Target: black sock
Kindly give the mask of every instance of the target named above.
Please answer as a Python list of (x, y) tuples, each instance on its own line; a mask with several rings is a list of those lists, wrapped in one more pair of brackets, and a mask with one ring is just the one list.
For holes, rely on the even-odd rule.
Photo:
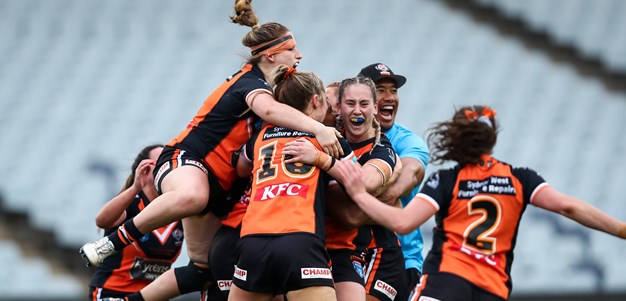
[(108, 237), (113, 244), (116, 251), (120, 251), (121, 250), (128, 245), (132, 244), (136, 240), (142, 237), (144, 234), (139, 231), (135, 225), (133, 219), (129, 219), (131, 220), (126, 221), (123, 225), (119, 227), (117, 231), (112, 233)]
[(145, 301), (145, 300), (142, 295), (140, 291), (139, 291), (137, 292), (136, 292), (126, 296), (125, 299), (127, 301)]

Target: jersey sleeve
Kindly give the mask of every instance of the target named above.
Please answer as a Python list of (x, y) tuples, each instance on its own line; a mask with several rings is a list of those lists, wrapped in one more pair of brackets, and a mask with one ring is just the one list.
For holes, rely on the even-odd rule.
[(549, 184), (538, 174), (533, 170), (529, 168), (517, 167), (519, 168), (513, 168), (513, 175), (521, 182), (523, 189), (523, 197), (525, 203), (532, 203), (532, 201), (537, 192), (538, 192)]
[(247, 142), (243, 147), (242, 152), (243, 157), (242, 159), (247, 161), (247, 163), (252, 163), (254, 158), (254, 145), (259, 133), (258, 131), (257, 134), (253, 135)]
[(261, 92), (266, 93), (273, 95), (272, 89), (270, 85), (264, 80), (258, 77), (253, 75), (252, 73), (249, 73), (239, 79), (235, 90), (237, 93), (241, 93), (243, 99), (247, 101), (249, 97), (251, 97), (257, 93)]
[(356, 162), (356, 157), (352, 149), (348, 140), (342, 137), (343, 138), (339, 138), (339, 141), (344, 154), (342, 155), (344, 156), (339, 159), (350, 159), (354, 161), (352, 162)]
[(443, 207), (447, 207), (447, 203), (449, 203), (452, 198), (452, 193), (455, 183), (455, 173), (450, 170), (439, 170), (429, 175), (427, 179), (417, 195), (417, 196), (426, 200), (437, 210)]
[(376, 159), (384, 161), (390, 168), (393, 173), (396, 163), (396, 153), (392, 147), (388, 139), (384, 138), (377, 144), (373, 148), (369, 160)]

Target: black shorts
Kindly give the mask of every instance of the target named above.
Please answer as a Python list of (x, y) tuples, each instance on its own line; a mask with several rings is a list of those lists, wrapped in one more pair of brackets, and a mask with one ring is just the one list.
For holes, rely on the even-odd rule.
[(506, 300), (484, 290), (461, 277), (450, 273), (436, 273), (434, 274), (424, 274), (421, 281), (415, 300), (428, 301), (436, 301), (440, 300), (459, 301), (469, 300), (480, 301), (502, 301)]
[(217, 284), (206, 292), (207, 297), (206, 300), (217, 301), (226, 301), (232, 284), (232, 280), (237, 259), (237, 243), (239, 239), (240, 229), (236, 229), (222, 225), (216, 234), (213, 239), (209, 259), (211, 272)]
[(386, 300), (390, 301), (397, 300), (407, 300), (409, 295), (409, 290), (406, 277), (404, 258), (401, 248), (397, 247), (391, 247), (389, 248), (380, 248), (368, 249), (366, 257), (367, 264), (367, 268), (365, 276), (366, 289), (366, 293), (376, 297), (382, 301)]
[(303, 233), (288, 234), (271, 236), (246, 236), (240, 239), (239, 246), (240, 253), (233, 277), (233, 284), (242, 289), (250, 292), (269, 293), (277, 295), (309, 287), (320, 286), (334, 287), (330, 266), (330, 259), (323, 240), (311, 234)]
[(364, 286), (365, 284), (364, 278), (365, 268), (365, 255), (354, 250), (342, 249), (338, 249), (336, 250), (329, 250), (328, 253), (331, 259), (332, 272), (333, 278), (335, 283), (342, 282), (355, 282)]
[(157, 161), (154, 171), (154, 179), (157, 192), (161, 193), (161, 184), (166, 175), (176, 168), (182, 166), (193, 166), (198, 168), (207, 176), (210, 190), (209, 200), (206, 206), (200, 214), (205, 214), (212, 211), (217, 217), (222, 217), (228, 214), (238, 199), (233, 200), (230, 194), (222, 188), (218, 179), (202, 160), (190, 154), (184, 150), (172, 147), (166, 146), (163, 150)]

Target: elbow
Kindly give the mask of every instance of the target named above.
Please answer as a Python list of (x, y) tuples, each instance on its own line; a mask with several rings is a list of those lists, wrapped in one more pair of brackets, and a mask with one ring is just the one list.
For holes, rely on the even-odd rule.
[[(369, 217), (362, 212), (356, 212), (352, 211), (351, 214), (343, 214), (338, 220), (339, 220), (341, 224), (345, 229), (350, 230), (357, 228), (365, 224)], [(345, 210), (346, 213), (347, 213), (351, 212), (349, 210)]]
[(407, 217), (406, 215), (400, 214), (392, 221), (393, 230), (397, 233), (403, 235), (409, 234), (410, 233), (415, 230), (418, 226), (414, 225), (416, 224), (412, 222), (412, 217)]
[(411, 233), (414, 229), (410, 227), (406, 224), (400, 224), (394, 226), (394, 231), (399, 234), (404, 235)]
[(103, 229), (107, 229), (111, 227), (112, 225), (112, 223), (108, 220), (105, 218), (98, 216), (97, 218), (96, 216), (95, 222), (96, 226)]
[(365, 219), (361, 219), (356, 217), (346, 217), (344, 220), (343, 225), (345, 229), (351, 230), (359, 227), (363, 225), (365, 221)]
[(571, 219), (574, 217), (577, 211), (577, 207), (573, 204), (564, 204), (561, 209), (560, 207), (559, 214), (560, 214)]

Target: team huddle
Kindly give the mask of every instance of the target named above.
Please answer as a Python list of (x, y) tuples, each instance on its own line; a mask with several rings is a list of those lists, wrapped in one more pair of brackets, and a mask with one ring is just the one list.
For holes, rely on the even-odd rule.
[[(433, 125), (427, 139), (430, 151), (422, 138), (395, 122), (399, 105), (398, 90), (407, 80), (380, 62), (364, 67), (356, 76), (325, 86), (317, 74), (294, 69), (302, 58), (293, 34), (280, 23), (259, 24), (248, 0), (237, 0), (232, 21), (252, 28), (242, 41), (251, 53), (245, 65), (214, 90), (185, 129), (167, 144), (146, 146), (137, 156), (123, 190), (103, 207), (95, 223), (106, 230), (104, 238), (84, 245), (79, 252), (96, 269), (90, 284), (90, 300), (166, 300), (185, 293), (202, 291), (202, 300), (508, 300), (512, 287), (510, 273), (518, 225), (528, 203), (564, 215), (588, 227), (626, 239), (626, 224), (579, 200), (556, 191), (532, 169), (515, 167), (491, 157), (498, 133), (495, 110), (483, 105), (458, 108), (451, 119)], [(423, 240), (418, 227), (434, 215), (436, 219), (432, 248), (425, 260), (422, 256)], [(421, 185), (428, 162), (457, 162), (453, 168), (433, 172)], [(169, 269), (179, 253), (184, 239), (190, 261), (187, 266)]]

